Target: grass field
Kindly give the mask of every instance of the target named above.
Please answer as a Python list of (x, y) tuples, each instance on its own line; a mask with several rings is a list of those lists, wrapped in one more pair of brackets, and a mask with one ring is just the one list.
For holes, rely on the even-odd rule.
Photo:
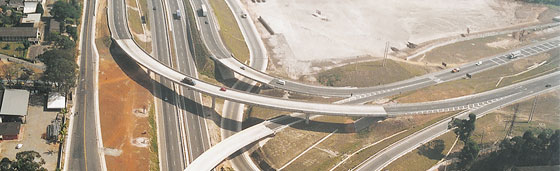
[(391, 60), (387, 60), (385, 67), (383, 67), (383, 60), (347, 65), (331, 69), (317, 74), (318, 81), (322, 84), (328, 86), (337, 86), (335, 87), (351, 86), (364, 87), (390, 83), (403, 80), (428, 73), (435, 68), (430, 68)]
[[(478, 73), (473, 75), (472, 79), (460, 79), (435, 85), (399, 95), (392, 98), (401, 103), (410, 103), (430, 101), (440, 100), (449, 98), (458, 97), (491, 90), (513, 84), (540, 75), (544, 72), (548, 73), (557, 70), (560, 61), (558, 58), (558, 53), (553, 54), (545, 53), (528, 58), (524, 58), (508, 64), (500, 66), (496, 68)], [(526, 70), (527, 68), (543, 61), (549, 61), (544, 65), (540, 66), (535, 69), (520, 75), (502, 80), (502, 81), (496, 88), (496, 85), (501, 77), (513, 75)], [(549, 56), (556, 55), (553, 59)]]
[(430, 169), (434, 165), (441, 159), (443, 158), (446, 153), (450, 150), (457, 136), (452, 132), (448, 132), (430, 142), (443, 141), (445, 146), (443, 152), (434, 151), (433, 149), (429, 150), (425, 153), (421, 153), (420, 148), (414, 150), (394, 161), (382, 170), (397, 170), (420, 171), (424, 171)]
[[(517, 45), (522, 43), (515, 40), (510, 36), (506, 35), (500, 35), (488, 37), (459, 42), (444, 46), (436, 48), (426, 53), (426, 55), (422, 61), (433, 63), (438, 63), (445, 62), (449, 64), (458, 64), (473, 61), (496, 54), (505, 52), (509, 50), (517, 47)], [(487, 44), (500, 41), (507, 42), (511, 46), (497, 47), (492, 47), (487, 45)], [(420, 56), (414, 60), (420, 60), (421, 58)]]
[(250, 56), (249, 51), (237, 22), (228, 6), (225, 1), (221, 0), (209, 0), (220, 27), (220, 35), (223, 42), (230, 52), (234, 54), (235, 58), (242, 62), (249, 64), (249, 60)]
[(384, 121), (372, 124), (368, 130), (357, 133), (352, 131), (352, 119), (348, 117), (338, 117), (328, 116), (320, 117), (310, 122), (310, 124), (300, 123), (276, 134), (274, 138), (268, 141), (259, 151), (264, 160), (274, 168), (278, 168), (282, 166), (290, 160), (323, 137), (337, 129), (339, 131), (303, 155), (284, 169), (289, 170), (297, 170), (297, 168), (305, 168), (308, 170), (328, 170), (349, 155), (361, 148), (378, 141), (384, 138), (404, 130), (409, 130), (398, 135), (388, 139), (361, 152), (356, 154), (335, 170), (347, 170), (352, 168), (367, 158), (390, 144), (399, 140), (414, 132), (437, 121), (447, 116), (451, 115), (451, 113), (442, 113), (444, 114), (425, 115), (414, 117), (391, 118)]
[[(18, 47), (22, 49), (24, 47), (22, 43), (16, 42), (0, 42), (0, 54), (2, 54), (10, 56), (21, 57), (25, 57), (25, 54), (27, 50), (20, 51), (19, 52)], [(9, 48), (5, 48), (8, 46), (9, 46)]]

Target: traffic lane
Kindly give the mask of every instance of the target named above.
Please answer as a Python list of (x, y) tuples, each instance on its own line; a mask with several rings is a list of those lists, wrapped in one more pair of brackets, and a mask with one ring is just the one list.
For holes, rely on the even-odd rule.
[(166, 133), (165, 136), (166, 136), (165, 141), (167, 149), (166, 151), (167, 157), (167, 163), (169, 170), (182, 170), (185, 168), (182, 161), (184, 161), (182, 153), (184, 151), (179, 140), (180, 136), (178, 132), (178, 124), (177, 113), (175, 109), (174, 100), (175, 93), (168, 87), (171, 87), (173, 83), (164, 78), (161, 78), (160, 82), (162, 82), (165, 87), (160, 88), (161, 95), (163, 96), (163, 104), (162, 109), (164, 117), (164, 128)]
[(126, 17), (126, 13), (125, 9), (124, 0), (114, 0), (113, 3), (113, 11), (115, 19), (116, 30), (117, 36), (120, 39), (124, 39), (131, 38), (128, 31), (128, 24), (125, 22), (127, 21), (125, 17)]
[[(424, 131), (413, 134), (411, 138), (407, 138), (403, 141), (400, 141), (396, 144), (392, 145), (386, 150), (380, 152), (376, 154), (369, 159), (364, 162), (366, 163), (355, 170), (378, 170), (382, 169), (392, 162), (392, 161), (413, 150), (423, 143), (427, 142), (432, 139), (437, 137), (433, 135), (440, 135), (448, 131), (447, 126), (451, 119), (447, 118), (444, 122), (440, 122), (436, 125), (428, 128)], [(468, 114), (473, 113), (480, 117), (490, 111), (503, 106), (535, 94), (538, 94), (544, 91), (547, 91), (547, 89), (542, 87), (535, 87), (534, 92), (526, 91), (507, 98), (498, 102), (487, 105), (477, 109), (472, 110), (469, 112), (465, 112), (461, 115), (460, 115), (455, 118), (462, 119), (468, 119)]]
[(545, 86), (550, 85), (551, 88), (560, 84), (560, 77), (558, 77), (560, 72), (556, 72), (540, 77), (545, 79), (539, 79), (535, 81), (531, 80), (517, 85), (513, 85), (505, 89), (500, 89), (488, 92), (485, 92), (469, 96), (465, 96), (453, 99), (442, 100), (433, 102), (422, 103), (406, 104), (399, 104), (395, 105), (385, 106), (385, 110), (389, 113), (407, 113), (411, 112), (420, 111), (455, 108), (456, 106), (458, 111), (460, 106), (474, 106), (479, 106), (479, 103), (489, 102), (495, 99), (512, 95), (519, 92), (532, 91), (543, 88), (548, 88)]

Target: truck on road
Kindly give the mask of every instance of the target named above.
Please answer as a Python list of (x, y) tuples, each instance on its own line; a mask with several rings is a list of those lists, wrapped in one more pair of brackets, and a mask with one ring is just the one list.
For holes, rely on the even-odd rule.
[(175, 15), (176, 19), (180, 19), (181, 17), (180, 10), (177, 10)]
[(202, 4), (204, 5), (201, 5), (200, 13), (202, 17), (206, 17), (207, 15), (207, 9), (206, 5)]

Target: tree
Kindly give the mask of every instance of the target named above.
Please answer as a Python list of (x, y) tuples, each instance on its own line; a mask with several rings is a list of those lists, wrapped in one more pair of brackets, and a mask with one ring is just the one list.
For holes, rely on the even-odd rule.
[(11, 161), (7, 158), (3, 158), (0, 162), (0, 170), (15, 171), (47, 171), (47, 169), (46, 169), (41, 166), (45, 164), (44, 158), (43, 160), (38, 152), (34, 151), (24, 151), (22, 152), (18, 152), (16, 155), (16, 160), (12, 161)]
[(69, 92), (70, 88), (75, 85), (75, 81), (77, 77), (76, 71), (78, 67), (76, 63), (72, 61), (62, 58), (54, 58), (47, 64), (47, 68), (43, 75), (43, 80), (50, 82), (55, 83), (59, 91), (65, 95)]
[(36, 9), (36, 13), (38, 13), (43, 14), (44, 12), (44, 11), (43, 7), (41, 3), (38, 3)]
[(64, 1), (56, 1), (53, 5), (53, 7), (50, 13), (57, 21), (61, 22), (65, 21), (66, 18), (69, 18), (76, 19), (80, 17), (80, 10), (75, 7), (77, 6), (73, 5), (72, 5)]
[(3, 49), (7, 50), (11, 48), (11, 46), (8, 42), (3, 48)]
[(77, 40), (78, 37), (77, 32), (77, 28), (70, 25), (67, 25), (66, 28), (66, 32), (71, 36), (73, 40)]
[(28, 40), (24, 40), (23, 42), (22, 40), (22, 43), (24, 47), (24, 49), (28, 49), (29, 48), (31, 44)]
[(469, 118), (468, 120), (464, 119), (454, 119), (450, 124), (450, 128), (455, 127), (457, 127), (458, 128), (454, 130), (454, 133), (458, 136), (461, 141), (466, 142), (470, 137), (475, 129), (475, 127), (476, 115), (471, 113), (470, 115), (469, 113)]
[(470, 139), (468, 139), (463, 148), (460, 152), (458, 158), (459, 156), (460, 161), (458, 164), (459, 168), (466, 168), (477, 158), (479, 150), (478, 144), (477, 144), (473, 141)]
[(20, 64), (14, 63), (10, 63), (12, 64), (7, 64), (2, 66), (3, 77), (9, 82), (7, 83), (12, 83), (12, 80), (19, 77), (21, 73), (21, 71), (22, 65)]

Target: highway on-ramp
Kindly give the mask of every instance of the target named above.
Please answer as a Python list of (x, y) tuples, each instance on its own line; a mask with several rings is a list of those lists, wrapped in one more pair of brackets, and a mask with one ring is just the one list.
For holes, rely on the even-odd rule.
[[(409, 152), (417, 148), (422, 144), (447, 132), (448, 131), (447, 126), (451, 119), (448, 118), (444, 120), (426, 128), (391, 145), (387, 148), (370, 157), (370, 158), (358, 166), (356, 170), (365, 170), (370, 171), (382, 169), (395, 160)], [(505, 98), (497, 102), (475, 108), (462, 113), (463, 114), (456, 117), (462, 119), (467, 118), (468, 114), (473, 113), (477, 115), (477, 117), (481, 117), (493, 110), (524, 99), (553, 90), (560, 88), (560, 79), (559, 72), (546, 75), (539, 78), (528, 81), (529, 84), (520, 85), (514, 89), (518, 90), (510, 92), (512, 95)], [(546, 87), (547, 83), (551, 85), (551, 87)]]

